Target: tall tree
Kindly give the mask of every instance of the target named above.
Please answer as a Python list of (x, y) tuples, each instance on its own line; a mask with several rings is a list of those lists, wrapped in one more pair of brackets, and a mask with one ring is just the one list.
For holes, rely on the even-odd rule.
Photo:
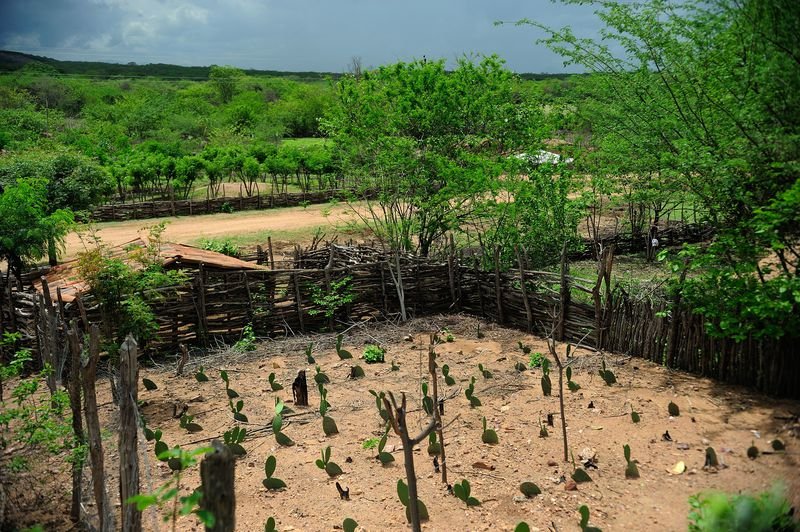
[(713, 332), (732, 337), (797, 335), (800, 330), (800, 224), (796, 223), (800, 202), (800, 39), (800, 10), (793, 0), (738, 0), (684, 1), (650, 0), (640, 3), (596, 2), (598, 15), (605, 25), (602, 42), (579, 38), (569, 29), (550, 29), (531, 21), (522, 21), (545, 29), (549, 35), (545, 42), (571, 62), (594, 72), (592, 124), (599, 148), (609, 155), (619, 172), (655, 180), (650, 189), (663, 193), (668, 188), (688, 194), (691, 201), (703, 208), (719, 233), (711, 245), (688, 247), (679, 261), (697, 272), (684, 281), (683, 295), (697, 310), (707, 315)]

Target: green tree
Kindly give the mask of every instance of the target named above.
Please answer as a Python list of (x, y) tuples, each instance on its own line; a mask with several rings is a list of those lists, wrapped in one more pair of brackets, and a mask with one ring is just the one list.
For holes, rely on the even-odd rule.
[[(593, 72), (591, 93), (593, 130), (598, 148), (606, 153), (619, 172), (634, 173), (638, 179), (653, 179), (648, 188), (661, 194), (672, 189), (700, 207), (719, 232), (711, 245), (686, 247), (674, 269), (692, 269), (682, 288), (686, 302), (711, 319), (707, 321), (713, 333), (743, 339), (750, 335), (778, 337), (800, 332), (800, 279), (800, 225), (795, 223), (800, 201), (796, 190), (800, 169), (800, 31), (800, 11), (792, 0), (740, 0), (684, 1), (649, 0), (641, 3), (599, 2), (597, 14), (605, 25), (602, 42), (579, 38), (569, 29), (550, 29), (529, 21), (522, 21), (545, 29), (549, 35), (545, 42), (569, 61)], [(671, 199), (658, 198), (663, 207)]]
[(239, 69), (229, 66), (223, 66), (211, 65), (209, 73), (209, 79), (217, 90), (220, 99), (222, 103), (229, 103), (234, 96), (238, 80), (243, 76), (243, 72)]
[(15, 183), (5, 186), (0, 194), (0, 256), (7, 261), (10, 271), (20, 280), (25, 267), (45, 257), (48, 251), (48, 243), (63, 244), (64, 239), (73, 221), (73, 213), (67, 209), (59, 209), (48, 213), (47, 188), (47, 181), (43, 179), (19, 179)]

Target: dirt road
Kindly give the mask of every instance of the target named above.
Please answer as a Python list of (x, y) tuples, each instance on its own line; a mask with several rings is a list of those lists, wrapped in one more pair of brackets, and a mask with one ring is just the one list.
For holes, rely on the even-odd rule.
[[(273, 234), (286, 236), (296, 232), (298, 236), (305, 231), (309, 233), (319, 226), (330, 233), (350, 222), (358, 222), (359, 218), (352, 211), (348, 205), (340, 204), (333, 206), (325, 204), (310, 206), (258, 211), (247, 211), (239, 213), (161, 218), (97, 224), (98, 234), (104, 243), (112, 246), (122, 244), (136, 238), (142, 228), (164, 221), (168, 222), (164, 235), (166, 241), (189, 244), (203, 238), (226, 237), (259, 234)], [(64, 259), (73, 258), (84, 248), (78, 233), (72, 233), (67, 238)]]

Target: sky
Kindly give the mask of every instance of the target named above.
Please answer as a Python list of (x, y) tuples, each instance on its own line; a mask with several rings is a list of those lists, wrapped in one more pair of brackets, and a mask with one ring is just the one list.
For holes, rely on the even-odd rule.
[(597, 37), (599, 25), (591, 6), (566, 6), (546, 0), (43, 0), (0, 0), (0, 48), (67, 60), (177, 64), (190, 66), (229, 65), (244, 68), (295, 71), (345, 72), (353, 57), (360, 57), (365, 68), (418, 58), (446, 59), (450, 65), (463, 54), (496, 54), (506, 60), (508, 67), (518, 72), (575, 72), (575, 67), (564, 68), (562, 59), (535, 41), (544, 35), (538, 29), (512, 25), (495, 26), (494, 22), (532, 19), (552, 27), (571, 26), (579, 36)]

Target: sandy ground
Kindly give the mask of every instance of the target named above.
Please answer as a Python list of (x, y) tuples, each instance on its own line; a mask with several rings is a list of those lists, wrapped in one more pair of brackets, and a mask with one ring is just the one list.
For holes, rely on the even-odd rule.
[[(358, 218), (346, 204), (323, 204), (304, 207), (297, 207), (223, 214), (171, 217), (96, 224), (98, 234), (105, 243), (112, 246), (122, 244), (136, 238), (143, 227), (154, 225), (162, 221), (168, 222), (164, 235), (165, 240), (180, 243), (190, 243), (202, 238), (209, 238), (270, 231), (296, 231), (321, 227), (325, 230), (333, 230), (335, 227), (351, 221), (358, 222)], [(64, 259), (74, 258), (84, 248), (78, 233), (71, 233), (67, 238)]]
[[(477, 321), (464, 315), (415, 320), (405, 325), (353, 329), (344, 344), (358, 358), (366, 341), (381, 342), (387, 349), (386, 364), (367, 365), (362, 361), (339, 361), (331, 335), (266, 342), (249, 354), (229, 352), (192, 360), (185, 375), (176, 378), (171, 360), (141, 370), (141, 374), (159, 385), (156, 391), (139, 390), (148, 427), (163, 430), (166, 443), (196, 449), (234, 426), (219, 369), (228, 371), (231, 386), (244, 399), (248, 436), (243, 445), (248, 453), (236, 463), (237, 530), (260, 530), (269, 516), (276, 517), (278, 530), (335, 530), (347, 516), (357, 520), (361, 530), (405, 530), (404, 510), (396, 495), (396, 480), (404, 478), (403, 457), (398, 438), (391, 434), (386, 448), (397, 460), (385, 467), (375, 460), (376, 451), (363, 449), (363, 441), (382, 436), (382, 426), (369, 389), (408, 393), (411, 427), (415, 432), (426, 422), (420, 411), (420, 383), (425, 374), (429, 332), (446, 325), (456, 338), (437, 347), (440, 364), (448, 363), (457, 384), (445, 387), (445, 436), (450, 483), (468, 479), (481, 505), (470, 509), (446, 490), (424, 449), (414, 451), (420, 494), (432, 517), (425, 530), (510, 530), (523, 519), (535, 530), (578, 531), (579, 506), (586, 503), (591, 511), (590, 523), (605, 530), (687, 530), (688, 496), (709, 489), (761, 491), (778, 481), (785, 483), (795, 506), (800, 502), (800, 479), (797, 475), (798, 443), (781, 421), (799, 413), (800, 402), (769, 399), (746, 390), (674, 372), (641, 360), (609, 355), (605, 359), (619, 382), (609, 387), (597, 376), (601, 355), (582, 350), (571, 360), (573, 379), (582, 389), (564, 394), (569, 448), (578, 462), (580, 455), (596, 454), (597, 469), (588, 471), (593, 481), (565, 490), (574, 465), (563, 459), (557, 376), (553, 373), (554, 395), (545, 398), (540, 387), (541, 370), (515, 371), (514, 363), (527, 360), (517, 347), (517, 340), (546, 353), (545, 341), (511, 330), (483, 324), (484, 339), (476, 338)], [(316, 363), (329, 375), (328, 400), (340, 433), (326, 438), (317, 409), (320, 397), (313, 383), (314, 366), (307, 364), (302, 348), (313, 339)], [(281, 448), (269, 430), (276, 396), (295, 409), (283, 430), (296, 444)], [(152, 445), (146, 445), (141, 488), (151, 491), (169, 479), (168, 467), (154, 459)], [(340, 500), (333, 480), (313, 463), (327, 445), (345, 473), (336, 479), (350, 490), (350, 501)], [(301, 368), (309, 373), (310, 407), (293, 407), (290, 383)], [(102, 425), (114, 435), (116, 418), (106, 382), (98, 382)], [(289, 485), (284, 491), (268, 491), (261, 485), (268, 455), (277, 457), (275, 476)], [(204, 430), (190, 435), (172, 415), (175, 405), (185, 405)], [(785, 442), (788, 451), (748, 460), (745, 449), (753, 443), (763, 451), (776, 436)], [(629, 444), (642, 476), (634, 481), (624, 479), (623, 444)], [(115, 435), (105, 441), (109, 470), (108, 486), (117, 489)], [(705, 447), (713, 446), (726, 467), (712, 472), (703, 470)], [(168, 529), (159, 512), (149, 510), (144, 517), (145, 530)], [(482, 417), (499, 434), (499, 445), (481, 443)], [(517, 490), (523, 480), (537, 483), (544, 493), (528, 500)], [(463, 394), (471, 377), (476, 377), (475, 393), (483, 405), (472, 409)], [(539, 423), (552, 413), (557, 415), (547, 438), (539, 438)], [(189, 491), (200, 484), (196, 468), (185, 473), (183, 487)], [(178, 530), (202, 529), (191, 515), (178, 519)], [(354, 382), (348, 376), (352, 362), (360, 364), (367, 376)], [(211, 381), (198, 384), (192, 373), (201, 362)], [(267, 378), (273, 371), (285, 390), (272, 392)], [(670, 417), (666, 407), (673, 400), (681, 409), (680, 417)], [(669, 472), (677, 462), (684, 461), (688, 471), (678, 476)], [(494, 374), (489, 380), (480, 375), (478, 362)], [(641, 414), (641, 423), (631, 422), (631, 407)], [(401, 340), (406, 333), (413, 335), (413, 342)], [(389, 369), (393, 359), (400, 371)], [(667, 430), (672, 441), (663, 440)]]

